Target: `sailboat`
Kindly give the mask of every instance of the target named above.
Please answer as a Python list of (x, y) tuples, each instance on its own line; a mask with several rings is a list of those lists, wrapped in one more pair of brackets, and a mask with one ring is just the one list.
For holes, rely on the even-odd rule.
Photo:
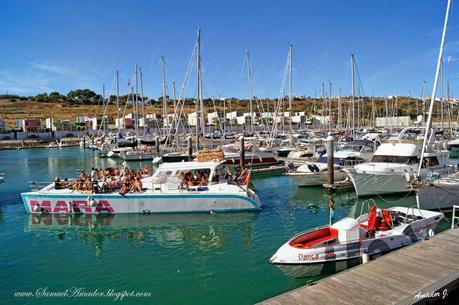
[[(456, 167), (450, 167), (453, 172), (439, 178), (432, 175), (426, 179), (424, 179), (420, 182), (415, 181), (411, 183), (411, 187), (416, 190), (416, 198), (418, 207), (420, 208), (432, 210), (448, 210), (452, 209), (454, 205), (458, 203), (459, 197), (459, 174)], [(432, 122), (432, 117), (439, 76), (441, 67), (441, 63), (443, 56), (443, 52), (446, 36), (451, 0), (448, 0), (446, 14), (438, 59), (437, 66), (430, 104), (427, 125), (427, 130), (430, 130)], [(424, 155), (425, 151), (425, 145), (427, 141), (427, 132), (424, 139), (424, 145), (422, 154)], [(419, 166), (419, 171), (422, 169)]]

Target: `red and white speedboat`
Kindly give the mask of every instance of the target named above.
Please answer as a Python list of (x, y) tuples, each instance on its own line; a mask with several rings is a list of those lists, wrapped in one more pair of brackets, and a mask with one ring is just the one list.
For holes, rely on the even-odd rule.
[(423, 239), (433, 236), (435, 228), (443, 217), (443, 213), (404, 207), (394, 207), (387, 209), (379, 209), (374, 205), (367, 214), (363, 214), (356, 219), (352, 218), (345, 218), (329, 226), (318, 228), (300, 233), (292, 238), (280, 248), (270, 259), (270, 263), (277, 265), (285, 274), (296, 277), (303, 277), (336, 272), (360, 263), (362, 254), (374, 255), (381, 254), (406, 246)]

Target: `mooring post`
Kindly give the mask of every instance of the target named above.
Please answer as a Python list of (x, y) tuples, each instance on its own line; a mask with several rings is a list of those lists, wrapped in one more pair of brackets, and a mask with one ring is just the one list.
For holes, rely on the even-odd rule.
[(156, 153), (159, 154), (160, 148), (160, 141), (158, 136), (156, 136), (155, 139), (155, 145)]
[(243, 168), (245, 167), (245, 143), (244, 136), (241, 136), (240, 141), (240, 167)]
[(368, 263), (370, 259), (369, 258), (369, 254), (367, 253), (362, 253), (362, 264)]
[(188, 154), (188, 161), (191, 161), (192, 159), (192, 150), (193, 152), (192, 143), (192, 137), (190, 136), (187, 137)]
[(327, 138), (326, 140), (327, 160), (327, 184), (331, 186), (332, 185), (334, 184), (334, 165), (333, 161), (334, 157), (334, 139), (331, 135), (331, 133), (329, 133)]

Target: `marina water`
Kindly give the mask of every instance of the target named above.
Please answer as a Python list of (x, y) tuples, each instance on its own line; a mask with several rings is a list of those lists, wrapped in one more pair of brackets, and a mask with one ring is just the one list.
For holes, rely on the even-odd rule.
[[(25, 213), (20, 193), (29, 190), (28, 181), (50, 182), (56, 177), (76, 177), (80, 169), (88, 171), (94, 166), (99, 168), (119, 166), (121, 161), (96, 158), (93, 151), (83, 151), (78, 148), (36, 149), (0, 151), (0, 171), (5, 173), (5, 180), (0, 187), (0, 268), (4, 284), (0, 292), (1, 304), (60, 304), (67, 302), (74, 304), (92, 303), (103, 304), (113, 304), (113, 298), (74, 298), (64, 300), (58, 297), (14, 297), (17, 292), (34, 292), (38, 289), (47, 287), (48, 291), (63, 291), (72, 287), (83, 288), (87, 291), (130, 291), (151, 293), (149, 297), (135, 298), (127, 297), (117, 303), (125, 304), (252, 304), (316, 280), (322, 277), (298, 279), (288, 277), (268, 262), (269, 257), (287, 240), (297, 232), (328, 224), (329, 218), (328, 202), (330, 197), (320, 188), (298, 188), (285, 176), (267, 176), (253, 179), (255, 188), (263, 204), (263, 211), (252, 213), (151, 215), (117, 215), (109, 217), (76, 216), (60, 219), (53, 217), (33, 217)], [(366, 199), (358, 199), (353, 191), (336, 193), (332, 196), (335, 204), (335, 219), (358, 215), (362, 207), (366, 212)], [(395, 205), (410, 206), (415, 204), (414, 196), (402, 196), (373, 197), (378, 206), (386, 207)], [(130, 163), (130, 167), (151, 166), (150, 162), (140, 163)], [(443, 220), (437, 230), (446, 229), (450, 224)]]

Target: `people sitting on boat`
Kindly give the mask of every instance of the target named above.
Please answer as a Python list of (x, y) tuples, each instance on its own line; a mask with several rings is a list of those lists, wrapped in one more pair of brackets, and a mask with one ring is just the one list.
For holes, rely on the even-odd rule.
[(234, 181), (234, 176), (232, 172), (230, 167), (228, 166), (226, 167), (225, 180), (226, 178), (228, 182)]
[(144, 175), (149, 175), (151, 172), (150, 168), (149, 168), (146, 166), (145, 166), (142, 171)]
[(130, 189), (130, 192), (133, 193), (137, 191), (137, 192), (142, 193), (142, 189), (141, 174), (140, 176), (139, 174), (135, 177)]
[(188, 178), (189, 172), (185, 172), (181, 171), (178, 177), (179, 185), (179, 189), (183, 190), (188, 188), (188, 184), (187, 184), (189, 177)]
[(128, 193), (130, 190), (130, 185), (128, 181), (125, 181), (122, 185), (121, 189), (120, 190), (119, 194), (123, 195)]
[(54, 187), (57, 191), (58, 190), (62, 189), (62, 187), (60, 179), (57, 176), (54, 181)]
[(200, 177), (200, 181), (201, 181), (199, 185), (200, 186), (207, 186), (209, 181), (208, 180), (208, 175), (204, 172), (202, 172)]

